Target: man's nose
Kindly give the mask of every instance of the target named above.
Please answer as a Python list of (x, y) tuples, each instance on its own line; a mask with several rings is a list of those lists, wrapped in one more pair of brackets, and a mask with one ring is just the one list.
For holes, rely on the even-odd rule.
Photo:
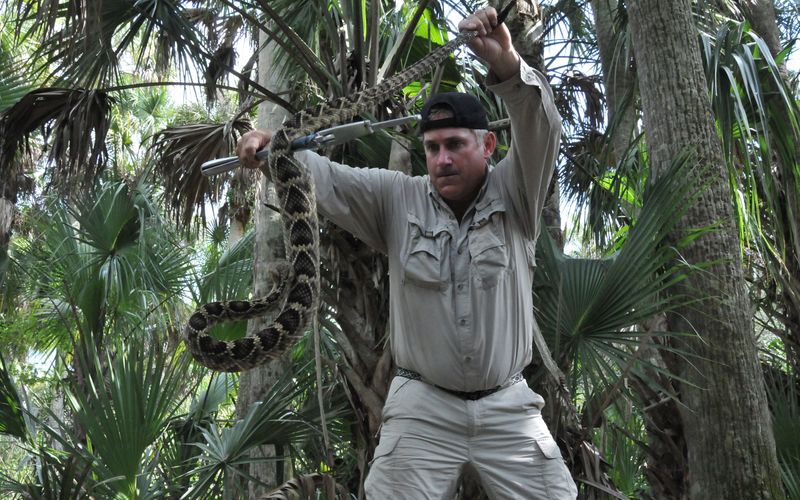
[(449, 152), (446, 148), (440, 148), (435, 157), (436, 164), (441, 165), (448, 165), (452, 163), (451, 156)]

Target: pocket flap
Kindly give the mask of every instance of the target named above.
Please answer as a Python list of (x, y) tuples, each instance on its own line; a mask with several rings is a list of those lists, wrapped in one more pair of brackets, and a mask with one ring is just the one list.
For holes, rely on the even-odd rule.
[(423, 252), (428, 254), (439, 260), (440, 257), (438, 247), (436, 240), (431, 237), (420, 236), (414, 244), (409, 253), (412, 254)]
[(472, 256), (475, 257), (489, 250), (496, 248), (505, 246), (505, 242), (500, 239), (495, 233), (487, 228), (486, 230), (474, 231), (470, 234), (469, 245), (470, 251)]
[(561, 459), (562, 457), (559, 447), (553, 439), (549, 437), (543, 437), (535, 441), (544, 456), (549, 459)]
[(401, 437), (399, 434), (382, 434), (380, 437), (379, 442), (375, 450), (373, 458), (373, 462), (378, 458), (389, 455), (394, 451)]

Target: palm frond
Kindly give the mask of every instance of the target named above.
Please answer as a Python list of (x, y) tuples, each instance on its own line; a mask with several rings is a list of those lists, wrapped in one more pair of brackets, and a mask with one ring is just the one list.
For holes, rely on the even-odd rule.
[(619, 250), (611, 256), (600, 260), (569, 258), (562, 254), (546, 234), (540, 236), (539, 266), (534, 283), (536, 317), (551, 348), (562, 366), (566, 365), (580, 371), (591, 389), (611, 384), (626, 370), (635, 370), (638, 376), (646, 377), (635, 368), (644, 362), (637, 359), (634, 348), (642, 339), (643, 334), (636, 331), (636, 325), (679, 304), (684, 299), (663, 293), (669, 286), (682, 278), (687, 271), (674, 263), (678, 256), (677, 252), (693, 237), (679, 242), (667, 242), (668, 237), (697, 192), (696, 183), (686, 175), (691, 161), (687, 155), (675, 162), (672, 170), (645, 193), (642, 208)]
[(3, 478), (4, 473), (0, 473), (0, 492), (15, 494), (22, 498), (33, 500), (46, 500), (50, 499), (71, 500), (79, 500), (91, 497), (94, 492), (90, 466), (80, 456), (59, 457), (45, 450), (44, 450), (36, 455), (37, 465), (37, 473), (34, 481), (28, 482), (23, 482), (7, 477)]
[(256, 231), (250, 230), (241, 238), (237, 241), (235, 245), (222, 253), (219, 258), (207, 261), (204, 266), (206, 270), (200, 284), (198, 303), (204, 303), (219, 300), (229, 300), (234, 298), (247, 296), (251, 288), (252, 275), (253, 243)]
[(0, 113), (4, 113), (25, 95), (32, 90), (32, 85), (30, 80), (23, 77), (23, 70), (20, 64), (13, 58), (12, 54), (3, 54), (3, 50), (0, 50)]
[[(221, 429), (215, 425), (203, 430), (204, 442), (198, 445), (203, 452), (203, 464), (191, 473), (199, 477), (188, 494), (191, 499), (227, 474), (240, 475), (246, 479), (255, 481), (238, 466), (255, 461), (250, 455), (250, 451), (264, 444), (286, 445), (303, 442), (319, 435), (320, 412), (314, 392), (311, 388), (315, 386), (313, 365), (309, 363), (286, 371), (257, 404), (251, 406), (245, 417), (227, 428)], [(338, 397), (328, 402), (330, 406), (325, 409), (327, 420), (333, 420), (347, 404), (341, 392)], [(298, 407), (298, 401), (303, 401), (302, 405)]]
[(138, 53), (137, 64), (142, 65), (154, 48), (161, 47), (160, 53), (162, 58), (167, 50), (178, 66), (185, 68), (199, 65), (202, 51), (192, 49), (202, 48), (199, 35), (189, 21), (185, 7), (170, 0), (106, 0), (83, 6), (73, 3), (63, 4), (57, 1), (45, 0), (31, 3), (19, 2), (18, 30), (43, 41), (32, 57), (34, 70), (46, 72), (54, 81), (94, 88), (116, 85), (119, 74), (120, 63), (127, 52)]
[(109, 117), (113, 99), (103, 92), (79, 89), (41, 88), (28, 93), (0, 116), (0, 175), (4, 177), (12, 172), (13, 163), (19, 154), (26, 152), (32, 133), (39, 130), (49, 145), (49, 159), (54, 168), (49, 169), (50, 182), (63, 189), (69, 186), (88, 185), (97, 178), (105, 166), (107, 155), (105, 140), (110, 124)]
[(67, 399), (78, 420), (83, 427), (94, 452), (102, 459), (93, 466), (93, 470), (109, 483), (119, 493), (125, 495), (135, 495), (138, 475), (143, 464), (146, 450), (154, 444), (173, 417), (182, 399), (181, 393), (185, 390), (185, 374), (189, 366), (187, 356), (171, 360), (167, 355), (154, 351), (146, 352), (133, 345), (122, 345), (117, 351), (116, 358), (111, 361), (105, 374), (97, 353), (89, 353), (80, 360), (89, 375), (87, 379), (87, 392), (71, 391)]
[(779, 67), (779, 62), (785, 55), (785, 51), (773, 58), (766, 44), (744, 23), (730, 21), (720, 25), (714, 32), (701, 34), (705, 67), (732, 185), (736, 190), (737, 221), (743, 253), (758, 254), (753, 260), (762, 276), (754, 282), (755, 287), (763, 291), (756, 294), (761, 309), (768, 317), (791, 325), (797, 322), (800, 305), (800, 286), (795, 278), (800, 270), (800, 174), (797, 168), (800, 152), (800, 108)]
[(141, 331), (143, 321), (148, 327), (158, 328), (156, 322), (166, 323), (164, 303), (171, 304), (178, 300), (186, 284), (186, 276), (189, 266), (188, 250), (176, 244), (166, 225), (154, 215), (152, 201), (148, 200), (148, 193), (139, 188), (131, 189), (125, 184), (111, 182), (100, 185), (96, 194), (72, 203), (62, 199), (50, 202), (36, 218), (32, 217), (30, 238), (15, 251), (15, 267), (25, 272), (31, 287), (29, 292), (32, 303), (29, 309), (40, 323), (37, 334), (47, 334), (49, 338), (41, 338), (40, 347), (62, 345), (66, 334), (94, 332), (100, 336), (105, 330), (117, 333)]
[(33, 439), (35, 434), (32, 430), (32, 425), (27, 415), (25, 407), (27, 406), (11, 377), (8, 371), (6, 363), (2, 355), (0, 355), (0, 433), (13, 436), (23, 441), (28, 441)]
[(222, 197), (224, 176), (207, 177), (202, 175), (200, 168), (201, 164), (210, 160), (231, 155), (238, 138), (253, 127), (248, 121), (238, 120), (221, 124), (195, 124), (170, 127), (156, 134), (151, 147), (155, 160), (155, 169), (164, 180), (165, 194), (172, 213), (176, 220), (185, 227), (189, 227), (196, 209), (204, 218), (204, 208), (207, 202), (216, 203)]

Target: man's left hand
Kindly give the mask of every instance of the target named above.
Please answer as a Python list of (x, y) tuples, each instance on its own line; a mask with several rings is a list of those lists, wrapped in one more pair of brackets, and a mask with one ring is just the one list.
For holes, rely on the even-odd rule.
[(478, 31), (478, 36), (473, 39), (469, 45), (475, 55), (484, 60), (501, 81), (509, 78), (519, 71), (519, 56), (513, 46), (509, 30), (505, 24), (498, 25), (497, 20), (498, 14), (494, 8), (489, 7), (480, 10), (462, 20), (458, 26), (460, 31)]

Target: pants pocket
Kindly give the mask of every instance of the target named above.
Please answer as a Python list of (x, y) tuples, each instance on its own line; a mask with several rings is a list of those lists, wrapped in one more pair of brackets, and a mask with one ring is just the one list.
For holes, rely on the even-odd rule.
[(370, 462), (370, 467), (378, 460), (382, 458), (389, 457), (394, 451), (400, 441), (401, 435), (387, 434), (389, 435), (381, 435), (372, 460)]
[(577, 494), (577, 488), (563, 459), (559, 448), (554, 439), (549, 436), (544, 437), (537, 437), (535, 441), (536, 449), (541, 452), (541, 456), (535, 456), (534, 461), (539, 473), (541, 480), (547, 491), (547, 498), (561, 500), (572, 500), (576, 498)]

